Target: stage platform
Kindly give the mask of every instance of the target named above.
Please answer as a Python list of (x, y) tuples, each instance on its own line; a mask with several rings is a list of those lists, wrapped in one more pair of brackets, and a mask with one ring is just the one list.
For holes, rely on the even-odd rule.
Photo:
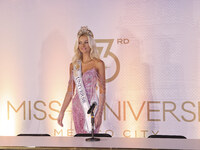
[(99, 142), (89, 142), (85, 141), (86, 137), (55, 137), (33, 136), (0, 136), (0, 149), (43, 149), (57, 150), (60, 149), (72, 150), (101, 149), (106, 150), (117, 149), (121, 150), (121, 149), (125, 150), (126, 149), (140, 149), (145, 150), (150, 149), (154, 149), (158, 150), (158, 149), (189, 150), (199, 150), (200, 148), (200, 139), (172, 139), (150, 138), (121, 138), (111, 137), (113, 138), (107, 137), (101, 137)]

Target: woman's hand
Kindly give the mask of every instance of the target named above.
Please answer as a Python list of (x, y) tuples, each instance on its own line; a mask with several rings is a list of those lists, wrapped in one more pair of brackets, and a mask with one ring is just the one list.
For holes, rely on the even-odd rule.
[(97, 113), (95, 117), (95, 128), (101, 127), (100, 126), (102, 122), (102, 113)]
[(64, 115), (64, 113), (60, 112), (58, 117), (57, 120), (58, 124), (62, 127), (63, 127), (63, 123), (62, 123)]

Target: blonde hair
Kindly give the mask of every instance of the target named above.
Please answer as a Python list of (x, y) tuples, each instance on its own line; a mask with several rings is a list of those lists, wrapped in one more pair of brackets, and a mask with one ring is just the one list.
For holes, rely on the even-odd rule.
[(75, 43), (74, 50), (75, 55), (73, 56), (72, 60), (72, 64), (75, 65), (76, 65), (78, 60), (81, 60), (82, 62), (82, 57), (83, 57), (81, 52), (80, 51), (78, 47), (79, 43), (79, 38), (82, 36), (87, 36), (88, 40), (89, 47), (91, 48), (90, 53), (90, 58), (92, 59), (96, 58), (99, 59), (99, 53), (96, 46), (96, 43), (93, 37), (93, 33), (85, 26), (83, 28), (82, 26), (77, 35), (77, 39)]

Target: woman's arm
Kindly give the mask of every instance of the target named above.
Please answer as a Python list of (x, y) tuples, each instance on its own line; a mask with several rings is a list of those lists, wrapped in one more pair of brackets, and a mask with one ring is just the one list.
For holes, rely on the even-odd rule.
[(106, 88), (105, 81), (106, 83), (105, 74), (105, 65), (103, 61), (99, 60), (97, 63), (96, 68), (97, 66), (98, 73), (98, 77), (99, 93), (99, 101), (98, 110), (95, 117), (95, 125), (97, 129), (101, 124), (102, 120), (102, 115), (105, 102)]
[(70, 103), (74, 93), (75, 84), (73, 80), (73, 76), (72, 72), (73, 66), (74, 65), (70, 64), (70, 78), (68, 84), (68, 88), (65, 96), (64, 101), (61, 108), (59, 115), (57, 119), (58, 124), (63, 127), (63, 123), (62, 122), (64, 115), (65, 112), (69, 104)]

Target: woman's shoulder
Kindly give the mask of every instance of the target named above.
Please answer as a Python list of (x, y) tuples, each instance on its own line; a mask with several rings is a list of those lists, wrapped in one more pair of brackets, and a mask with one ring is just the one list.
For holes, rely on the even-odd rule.
[(70, 70), (73, 70), (74, 65), (73, 62), (71, 62), (69, 68), (70, 66)]
[(71, 61), (70, 65), (70, 68), (73, 67), (73, 63)]
[(105, 66), (105, 65), (103, 61), (103, 60), (96, 58), (94, 58), (95, 65), (98, 69), (100, 66), (100, 68)]
[(79, 68), (81, 64), (81, 60), (76, 60), (75, 62), (71, 62), (70, 65), (70, 70), (74, 70), (74, 68), (78, 68), (77, 69)]
[(75, 61), (73, 63), (73, 60), (70, 64), (70, 67), (76, 66), (76, 65), (81, 63), (81, 60), (77, 60)]
[(93, 59), (96, 64), (104, 64), (103, 60), (102, 60), (98, 58), (95, 58)]

